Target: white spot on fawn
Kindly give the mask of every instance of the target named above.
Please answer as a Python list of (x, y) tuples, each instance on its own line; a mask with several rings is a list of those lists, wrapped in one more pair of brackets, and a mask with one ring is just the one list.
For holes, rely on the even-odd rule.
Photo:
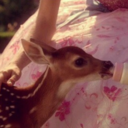
[(7, 124), (6, 126), (5, 124), (5, 128), (10, 128), (11, 126), (11, 124)]
[(33, 97), (32, 96), (30, 93), (27, 98)]
[(28, 97), (27, 96), (23, 96), (22, 99), (28, 99)]
[(5, 109), (6, 110), (8, 111), (9, 109), (8, 105)]
[(14, 111), (10, 112), (13, 114), (16, 112)]
[(34, 106), (29, 112), (29, 114), (31, 114), (37, 110), (36, 106), (35, 108)]
[(11, 106), (9, 107), (13, 109), (16, 107), (13, 105)]
[(10, 93), (11, 96), (14, 96), (14, 93)]
[(3, 121), (7, 120), (7, 117), (0, 116), (0, 119), (4, 120)]
[(7, 117), (5, 117), (4, 116), (3, 121), (7, 120)]
[(3, 86), (3, 90), (6, 90), (5, 86), (4, 88)]
[(10, 117), (14, 114), (10, 113), (9, 116)]
[(10, 92), (10, 90), (8, 89), (5, 91)]
[(5, 100), (6, 101), (8, 101), (7, 97)]
[(3, 116), (0, 116), (0, 119), (3, 119)]
[(17, 100), (18, 99), (22, 98), (20, 96), (16, 96)]

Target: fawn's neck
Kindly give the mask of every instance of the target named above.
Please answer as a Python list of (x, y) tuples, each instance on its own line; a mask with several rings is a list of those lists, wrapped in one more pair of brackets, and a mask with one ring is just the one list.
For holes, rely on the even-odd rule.
[(58, 75), (54, 73), (50, 70), (52, 69), (47, 69), (44, 75), (43, 75), (37, 80), (32, 89), (32, 91), (35, 90), (37, 90), (33, 92), (34, 95), (30, 98), (29, 98), (25, 101), (27, 105), (24, 105), (28, 107), (29, 113), (30, 115), (34, 115), (35, 120), (39, 119), (38, 123), (42, 122), (45, 123), (48, 118), (50, 118), (57, 108), (62, 101), (63, 99), (58, 97), (57, 94), (58, 89), (60, 84), (61, 84), (62, 81), (56, 76)]
[[(14, 109), (13, 110), (13, 111), (16, 113), (12, 115), (12, 119), (15, 119), (19, 121), (17, 122), (20, 122), (21, 127), (25, 127), (31, 125), (36, 127), (37, 128), (41, 127), (52, 115), (56, 110), (64, 98), (68, 91), (63, 91), (66, 90), (70, 90), (66, 88), (68, 87), (66, 86), (65, 85), (66, 89), (60, 89), (60, 87), (66, 83), (64, 83), (56, 72), (57, 71), (53, 71), (49, 68), (47, 68), (44, 74), (36, 81), (34, 85), (29, 85), (31, 86), (23, 88), (17, 87), (12, 87), (8, 86), (5, 84), (2, 85), (1, 96), (4, 96), (1, 98), (5, 99), (9, 98), (8, 102), (4, 101), (0, 101), (3, 103), (1, 103), (3, 107), (6, 106), (12, 105), (12, 101), (14, 101), (13, 104)], [(64, 96), (60, 96), (60, 93), (57, 92), (67, 92), (62, 95)], [(12, 110), (10, 110), (9, 109), (8, 114), (4, 113), (4, 116), (7, 116)], [(20, 114), (20, 118), (19, 116)]]

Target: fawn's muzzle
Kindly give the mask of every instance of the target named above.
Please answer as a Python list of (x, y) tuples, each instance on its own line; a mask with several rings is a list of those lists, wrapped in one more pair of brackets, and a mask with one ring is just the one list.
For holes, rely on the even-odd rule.
[(103, 61), (102, 64), (102, 71), (100, 72), (101, 76), (103, 79), (107, 79), (113, 76), (112, 72), (111, 71), (111, 70), (114, 66), (111, 61)]
[(105, 69), (109, 69), (113, 67), (113, 63), (112, 65), (111, 61), (103, 61), (103, 66)]

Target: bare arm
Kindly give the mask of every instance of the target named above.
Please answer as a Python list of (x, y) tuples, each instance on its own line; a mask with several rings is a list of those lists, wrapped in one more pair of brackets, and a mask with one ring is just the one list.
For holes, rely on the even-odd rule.
[[(39, 11), (38, 13), (35, 27), (30, 30), (33, 32), (29, 32), (33, 34), (34, 35), (29, 35), (25, 38), (29, 40), (31, 36), (32, 37), (34, 37), (32, 38), (39, 40), (41, 42), (48, 43), (50, 42), (53, 35), (56, 29), (56, 23), (57, 17), (60, 1), (61, 0), (40, 0)], [(26, 63), (25, 61), (24, 66), (22, 65), (17, 61), (15, 62), (19, 64), (18, 65), (22, 68), (28, 64), (30, 62), (25, 55), (22, 49), (21, 49), (17, 55), (18, 60), (22, 61), (21, 62), (26, 60)], [(20, 54), (21, 52), (21, 56)]]
[[(29, 40), (31, 36), (32, 37), (42, 42), (49, 43), (55, 31), (56, 27), (56, 21), (59, 7), (60, 1), (61, 0), (40, 0), (39, 11), (38, 13), (36, 22), (35, 27), (34, 27), (28, 32), (32, 34), (25, 35), (27, 36), (23, 38)], [(30, 61), (25, 54), (23, 48), (21, 48), (14, 57), (11, 61), (9, 65), (4, 68), (5, 69), (0, 70), (0, 85), (4, 82), (10, 85), (13, 85), (18, 78), (20, 77), (20, 73), (23, 68), (28, 64), (30, 63)]]
[[(28, 40), (31, 38), (29, 37), (33, 37), (33, 38), (38, 40), (38, 41), (46, 43), (50, 43), (52, 37), (56, 29), (56, 23), (57, 17), (60, 1), (61, 0), (40, 0), (39, 11), (38, 13), (36, 22), (35, 27), (33, 27), (30, 31), (32, 32), (30, 32), (31, 34), (26, 37), (24, 37)], [(25, 66), (30, 62), (27, 58), (22, 49), (21, 49), (17, 55), (18, 60), (22, 61), (21, 62), (25, 61), (24, 65), (20, 65), (22, 64), (17, 61), (15, 62), (18, 63), (19, 67), (23, 68)], [(21, 56), (20, 54), (21, 52)]]
[(37, 18), (35, 31), (33, 37), (34, 35), (34, 38), (40, 41), (47, 43), (49, 43), (49, 42), (51, 39), (56, 29), (56, 21), (59, 7), (60, 1), (61, 0), (42, 0), (40, 1), (39, 12)]

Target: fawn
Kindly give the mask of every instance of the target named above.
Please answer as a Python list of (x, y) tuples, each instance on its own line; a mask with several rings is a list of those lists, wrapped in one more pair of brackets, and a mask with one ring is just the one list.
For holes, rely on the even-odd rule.
[(5, 84), (2, 84), (0, 95), (0, 128), (39, 128), (51, 117), (63, 100), (68, 92), (73, 88), (76, 83), (87, 81), (101, 79), (108, 79), (113, 75), (109, 72), (114, 65), (109, 61), (103, 61), (96, 59), (90, 55), (86, 53), (81, 49), (77, 47), (71, 46), (65, 47), (57, 50), (45, 44), (41, 47), (35, 43), (32, 43), (36, 42), (33, 38), (30, 43), (22, 38), (22, 44), (25, 52), (28, 57), (33, 61), (39, 64), (46, 64), (48, 65), (44, 74), (33, 84), (27, 87), (23, 87), (9, 86)]

